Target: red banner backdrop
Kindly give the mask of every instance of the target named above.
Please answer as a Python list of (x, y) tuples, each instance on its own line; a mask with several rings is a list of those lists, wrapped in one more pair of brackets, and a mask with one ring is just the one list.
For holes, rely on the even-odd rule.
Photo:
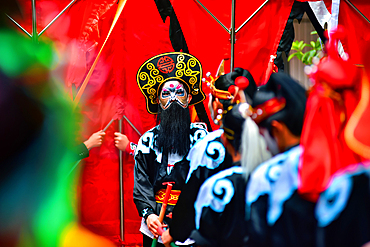
[[(104, 128), (117, 112), (123, 113), (137, 128), (142, 133), (155, 125), (155, 118), (146, 111), (144, 99), (136, 84), (136, 71), (146, 59), (163, 52), (173, 51), (169, 39), (169, 24), (163, 24), (153, 0), (128, 1), (104, 49), (79, 105), (85, 117), (85, 121), (82, 125), (84, 129), (81, 139), (86, 139), (94, 132)], [(61, 70), (66, 87), (71, 90), (73, 86), (79, 87), (106, 37), (117, 8), (117, 0), (78, 0), (52, 25), (45, 32), (39, 39), (49, 38), (55, 42), (60, 61), (65, 62)], [(108, 128), (102, 147), (92, 149), (89, 157), (83, 165), (80, 193), (80, 215), (81, 223), (92, 231), (109, 238), (117, 243), (121, 243), (120, 234), (119, 168), (118, 153), (113, 141), (113, 133), (118, 130), (118, 120)], [(241, 67), (250, 70), (257, 83), (262, 84), (271, 73), (268, 69), (271, 55), (275, 54), (294, 0), (271, 0), (236, 34), (235, 55), (235, 67)], [(171, 0), (186, 39), (190, 53), (198, 58), (201, 62), (205, 73), (209, 71), (214, 75), (221, 60), (230, 57), (230, 35), (194, 0)], [(347, 40), (343, 42), (345, 50), (356, 63), (361, 63), (361, 47), (368, 46), (370, 36), (369, 25), (346, 1), (342, 0), (340, 6), (339, 23), (345, 26), (347, 31), (351, 32)], [(141, 245), (141, 235), (139, 231), (140, 220), (132, 200), (134, 162), (132, 157), (124, 156), (124, 202), (125, 230), (124, 245)], [(53, 1), (39, 0), (36, 2), (37, 20), (37, 28), (39, 32), (71, 1), (67, 0)], [(231, 1), (212, 0), (200, 0), (228, 29), (231, 25)], [(236, 0), (236, 29), (266, 1), (261, 0), (251, 1)], [(23, 16), (11, 16), (32, 34), (32, 14), (31, 1), (20, 1)], [(352, 0), (351, 2), (369, 19), (370, 15), (370, 8), (366, 0)], [(137, 142), (139, 135), (123, 120), (123, 131), (132, 141)]]
[[(145, 0), (143, 1), (128, 1), (103, 51), (98, 63), (82, 97), (79, 107), (85, 117), (85, 121), (81, 125), (83, 131), (77, 139), (85, 140), (93, 133), (104, 128), (107, 124), (117, 113), (124, 114), (142, 134), (155, 125), (155, 116), (148, 114), (145, 105), (145, 101), (137, 85), (136, 78), (136, 73), (142, 63), (151, 57), (160, 53), (173, 51), (169, 38), (169, 25), (163, 23), (156, 8), (154, 1)], [(118, 244), (123, 244), (127, 246), (138, 245), (142, 243), (142, 236), (139, 231), (140, 219), (132, 199), (134, 159), (127, 155), (123, 155), (124, 221), (124, 239), (120, 240), (120, 205), (119, 182), (119, 153), (114, 144), (114, 132), (118, 130), (118, 120), (107, 129), (105, 139), (101, 148), (95, 148), (90, 151), (90, 157), (81, 162), (83, 171), (78, 195), (80, 222), (88, 229), (98, 234), (106, 237)], [(108, 33), (117, 8), (117, 0), (99, 0), (87, 1), (81, 0), (76, 2), (38, 38), (42, 41), (53, 41), (58, 53), (58, 71), (55, 71), (59, 78), (64, 78), (66, 87), (72, 92), (72, 88), (80, 86)], [(37, 22), (38, 33), (63, 9), (69, 4), (70, 0), (54, 1), (38, 0), (36, 4)], [(11, 16), (32, 35), (32, 7), (30, 1), (20, 1), (22, 15), (15, 14)], [(138, 142), (139, 136), (127, 122), (123, 120), (122, 129), (132, 142)]]
[[(363, 18), (346, 0), (342, 0), (340, 4), (339, 17), (338, 23), (344, 26), (347, 33), (347, 39), (342, 42), (344, 50), (348, 53), (350, 58), (353, 62), (360, 65), (364, 55), (364, 49), (370, 46), (370, 23)], [(349, 0), (369, 21), (370, 19), (370, 6), (369, 1), (365, 0)]]
[[(117, 112), (123, 114), (143, 133), (155, 125), (155, 118), (146, 112), (145, 101), (136, 84), (136, 73), (141, 64), (147, 59), (160, 53), (171, 51), (172, 47), (168, 38), (169, 24), (163, 24), (153, 0), (128, 1), (104, 49), (79, 105), (85, 117), (83, 126), (82, 140), (87, 138), (94, 132), (104, 128)], [(124, 239), (120, 239), (119, 163), (118, 152), (113, 143), (114, 132), (118, 130), (118, 120), (107, 129), (105, 139), (101, 148), (95, 148), (90, 151), (90, 157), (83, 162), (83, 170), (79, 197), (80, 201), (79, 211), (82, 224), (97, 234), (105, 236), (118, 244), (133, 245), (141, 244), (141, 235), (139, 231), (140, 220), (132, 199), (134, 160), (124, 154), (124, 230), (125, 234)], [(67, 87), (72, 93), (72, 87), (79, 88), (106, 37), (117, 8), (116, 0), (81, 0), (75, 2), (39, 39), (53, 39), (59, 55), (59, 60), (64, 62), (62, 69)], [(292, 0), (269, 1), (236, 35), (235, 56), (235, 66), (245, 68), (251, 71), (257, 82), (261, 82), (270, 71), (266, 73), (270, 58), (275, 53), (293, 2)], [(215, 73), (221, 59), (230, 57), (230, 47), (229, 34), (193, 1), (172, 1), (191, 53), (201, 60), (204, 71)], [(36, 5), (38, 33), (71, 1), (53, 1), (39, 0)], [(231, 2), (203, 1), (206, 6), (230, 29)], [(237, 1), (236, 27), (240, 26), (263, 2)], [(24, 16), (12, 16), (32, 34), (32, 10), (30, 2), (23, 0), (21, 4)], [(123, 120), (123, 131), (131, 141), (138, 142), (139, 135)], [(203, 88), (208, 91), (205, 84)]]
[[(240, 67), (249, 70), (258, 84), (262, 84), (267, 74), (272, 72), (267, 70), (271, 55), (276, 55), (276, 51), (283, 32), (294, 0), (267, 1), (265, 6), (236, 34), (235, 55), (235, 60), (234, 67)], [(226, 58), (230, 58), (230, 36), (226, 30), (215, 20), (194, 0), (171, 0), (175, 11), (186, 39), (190, 53), (197, 57), (202, 63), (204, 71), (215, 74), (218, 66), (222, 59)], [(231, 0), (226, 1), (218, 0), (203, 0), (199, 1), (229, 30), (231, 26)], [(236, 10), (235, 17), (235, 25), (236, 29), (240, 27), (265, 1), (261, 0), (251, 1), (242, 1), (240, 0), (235, 3)], [(228, 72), (230, 68), (225, 68)]]
[[(125, 115), (136, 127), (142, 134), (155, 125), (155, 117), (147, 113), (144, 99), (137, 85), (136, 78), (136, 73), (142, 63), (151, 57), (160, 53), (172, 51), (172, 47), (168, 38), (169, 26), (163, 23), (156, 8), (154, 1), (147, 0), (143, 1), (128, 1), (103, 51), (98, 64), (84, 94), (85, 100), (80, 103), (87, 119), (85, 124), (88, 128), (86, 136), (104, 127), (118, 112)], [(119, 238), (120, 232), (119, 163), (118, 151), (115, 147), (113, 139), (115, 131), (118, 131), (118, 120), (106, 131), (106, 138), (101, 148), (92, 150), (90, 156), (86, 161), (84, 166), (81, 189), (81, 221), (83, 225), (101, 235), (108, 237), (117, 243), (121, 242)], [(124, 154), (124, 168), (123, 172), (124, 184), (124, 228), (125, 236), (122, 243), (126, 245), (135, 245), (142, 243), (142, 237), (139, 232), (140, 220), (132, 198), (134, 159)], [(116, 4), (111, 9), (98, 19), (99, 32), (100, 36), (99, 45), (103, 42), (112, 22), (116, 9)], [(123, 120), (123, 131), (131, 141), (138, 142), (139, 136), (127, 122)]]
[[(369, 150), (368, 131), (364, 126), (368, 119), (366, 113), (369, 107), (368, 96), (369, 98), (368, 82), (366, 78), (359, 76), (355, 78), (350, 70), (352, 64), (362, 64), (358, 69), (358, 74), (363, 76), (363, 65), (368, 70), (366, 62), (368, 58), (370, 43), (370, 24), (345, 0), (341, 0), (340, 5), (338, 23), (344, 27), (346, 37), (340, 40), (343, 45), (344, 50), (349, 56), (348, 65), (343, 69), (338, 69), (334, 66), (330, 67), (330, 75), (336, 75), (340, 74), (348, 78), (348, 84), (353, 80), (350, 87), (334, 92), (340, 96), (339, 100), (328, 96), (324, 92), (332, 90), (316, 84), (307, 101), (305, 125), (302, 132), (301, 143), (304, 148), (301, 162), (299, 192), (312, 201), (316, 201), (320, 193), (325, 190), (333, 174), (340, 170), (346, 169), (349, 165), (357, 163), (369, 158), (363, 150)], [(351, 0), (350, 2), (363, 14), (370, 19), (370, 7), (367, 0)], [(331, 1), (325, 1), (327, 6), (331, 7)], [(330, 76), (328, 76), (324, 82), (329, 84)], [(351, 129), (345, 133), (345, 129)]]
[[(338, 24), (343, 26), (348, 34), (346, 39), (341, 41), (345, 52), (349, 54), (349, 56), (353, 62), (357, 64), (361, 64), (364, 54), (363, 50), (370, 46), (369, 44), (370, 40), (370, 32), (368, 31), (370, 28), (370, 23), (360, 14), (362, 14), (370, 21), (370, 6), (368, 0), (341, 0), (340, 3), (339, 13)], [(326, 6), (329, 12), (331, 12), (331, 8), (332, 0), (324, 0)], [(357, 13), (356, 9), (361, 13)]]

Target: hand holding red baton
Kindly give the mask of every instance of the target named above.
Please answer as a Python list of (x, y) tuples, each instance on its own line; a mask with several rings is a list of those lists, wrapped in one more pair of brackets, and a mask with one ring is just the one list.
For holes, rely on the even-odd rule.
[[(159, 219), (160, 223), (163, 223), (163, 221), (165, 214), (169, 197), (172, 189), (174, 182), (166, 182), (162, 184), (165, 185), (167, 184), (166, 192), (165, 193), (165, 197), (162, 204), (161, 210), (159, 215)], [(156, 247), (158, 239), (157, 238), (153, 238), (152, 247)], [(160, 234), (161, 235), (163, 232)], [(158, 232), (158, 229), (157, 230)]]
[[(165, 231), (162, 227), (158, 227), (157, 229), (157, 233), (158, 232), (161, 237), (162, 235)], [(173, 242), (170, 243), (171, 247), (179, 247)]]

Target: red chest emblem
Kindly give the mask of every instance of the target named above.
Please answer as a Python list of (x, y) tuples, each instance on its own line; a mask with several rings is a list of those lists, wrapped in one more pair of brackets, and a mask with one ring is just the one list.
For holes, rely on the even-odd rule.
[(167, 56), (165, 56), (160, 58), (157, 64), (158, 69), (163, 73), (169, 74), (168, 73), (172, 72), (175, 66), (173, 59)]

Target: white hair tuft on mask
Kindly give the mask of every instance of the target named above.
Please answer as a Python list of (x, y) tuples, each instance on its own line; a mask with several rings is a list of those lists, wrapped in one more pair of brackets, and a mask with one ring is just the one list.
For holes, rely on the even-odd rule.
[(246, 178), (259, 164), (271, 158), (271, 153), (268, 151), (266, 143), (263, 137), (260, 135), (258, 125), (248, 116), (244, 122), (242, 134), (241, 147), (241, 164), (245, 171)]

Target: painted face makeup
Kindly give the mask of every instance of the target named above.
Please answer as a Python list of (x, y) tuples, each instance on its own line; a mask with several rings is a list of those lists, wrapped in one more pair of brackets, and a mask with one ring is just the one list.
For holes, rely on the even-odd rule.
[(169, 81), (164, 84), (162, 88), (162, 90), (159, 97), (160, 105), (163, 110), (165, 110), (174, 102), (178, 103), (178, 104), (184, 108), (188, 108), (188, 95), (185, 89), (182, 84), (177, 81), (173, 80), (174, 81)]

